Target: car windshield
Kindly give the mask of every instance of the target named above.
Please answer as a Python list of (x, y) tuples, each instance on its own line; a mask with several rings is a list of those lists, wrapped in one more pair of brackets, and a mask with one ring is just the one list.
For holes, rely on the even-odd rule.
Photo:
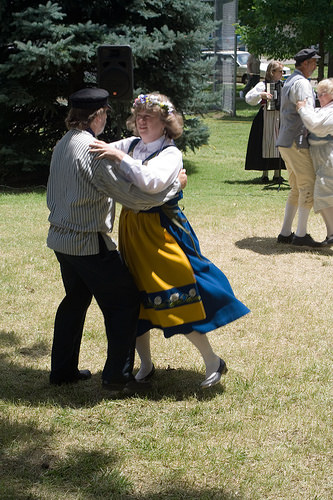
[(245, 54), (238, 54), (237, 57), (238, 63), (242, 65), (246, 65), (247, 63), (247, 62), (249, 55), (248, 53), (243, 53)]

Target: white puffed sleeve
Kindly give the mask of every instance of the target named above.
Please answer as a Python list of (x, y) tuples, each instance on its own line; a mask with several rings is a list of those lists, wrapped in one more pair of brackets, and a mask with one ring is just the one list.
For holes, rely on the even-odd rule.
[(257, 105), (261, 102), (262, 98), (261, 97), (261, 93), (266, 91), (266, 87), (264, 82), (261, 81), (246, 94), (245, 99), (246, 103), (253, 106)]

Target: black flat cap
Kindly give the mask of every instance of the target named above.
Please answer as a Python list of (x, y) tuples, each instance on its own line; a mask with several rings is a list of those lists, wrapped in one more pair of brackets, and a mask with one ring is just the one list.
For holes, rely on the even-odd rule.
[(108, 101), (109, 93), (105, 89), (95, 88), (84, 88), (74, 93), (69, 97), (69, 101), (73, 109), (74, 108), (87, 109), (93, 111), (95, 111), (103, 107), (108, 106)]
[(315, 49), (311, 48), (305, 48), (298, 52), (295, 56), (295, 61), (298, 62), (302, 62), (308, 59), (313, 59), (311, 58), (319, 59), (320, 57)]

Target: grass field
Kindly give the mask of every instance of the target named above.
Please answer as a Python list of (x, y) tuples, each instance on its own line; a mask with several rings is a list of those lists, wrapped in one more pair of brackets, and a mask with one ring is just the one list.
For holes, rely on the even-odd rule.
[[(259, 180), (260, 172), (244, 171), (245, 152), (251, 121), (256, 111), (240, 101), (236, 118), (232, 119), (219, 114), (209, 115), (206, 120), (211, 132), (210, 144), (184, 158), (189, 178), (183, 202), (185, 211), (198, 235), (203, 253), (226, 273), (237, 297), (251, 309), (251, 314), (208, 335), (215, 349), (227, 362), (229, 371), (220, 385), (205, 393), (198, 388), (205, 375), (201, 357), (181, 335), (165, 340), (159, 331), (154, 331), (152, 349), (156, 372), (152, 394), (147, 397), (110, 400), (101, 388), (101, 370), (105, 359), (106, 343), (102, 315), (94, 302), (89, 309), (81, 351), (80, 367), (90, 369), (94, 375), (90, 381), (67, 387), (50, 387), (48, 380), (54, 314), (63, 294), (61, 279), (55, 257), (45, 244), (48, 227), (44, 188), (22, 191), (2, 187), (0, 197), (0, 344), (1, 348), (0, 499), (17, 500), (96, 500), (100, 499), (133, 500), (182, 499), (223, 500), (292, 499), (330, 500), (333, 495), (332, 470), (332, 250), (302, 251), (275, 243), (282, 221), (288, 186), (263, 186)], [(314, 238), (323, 239), (326, 235), (320, 216), (310, 214), (309, 229)]]

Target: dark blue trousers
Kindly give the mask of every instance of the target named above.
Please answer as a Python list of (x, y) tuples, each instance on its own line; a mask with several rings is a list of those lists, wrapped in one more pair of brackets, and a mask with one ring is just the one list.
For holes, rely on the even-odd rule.
[(51, 360), (51, 368), (50, 381), (55, 382), (72, 381), (77, 379), (80, 347), (85, 319), (87, 310), (94, 296), (103, 314), (107, 338), (107, 357), (102, 376), (106, 382), (124, 383), (134, 378), (132, 374), (134, 359), (136, 331), (139, 308), (139, 293), (127, 268), (122, 261), (117, 251), (108, 251), (102, 237), (100, 237), (100, 253), (96, 255), (84, 256), (73, 256), (55, 252), (60, 265), (63, 283), (66, 291), (66, 295), (60, 304), (56, 313)]

